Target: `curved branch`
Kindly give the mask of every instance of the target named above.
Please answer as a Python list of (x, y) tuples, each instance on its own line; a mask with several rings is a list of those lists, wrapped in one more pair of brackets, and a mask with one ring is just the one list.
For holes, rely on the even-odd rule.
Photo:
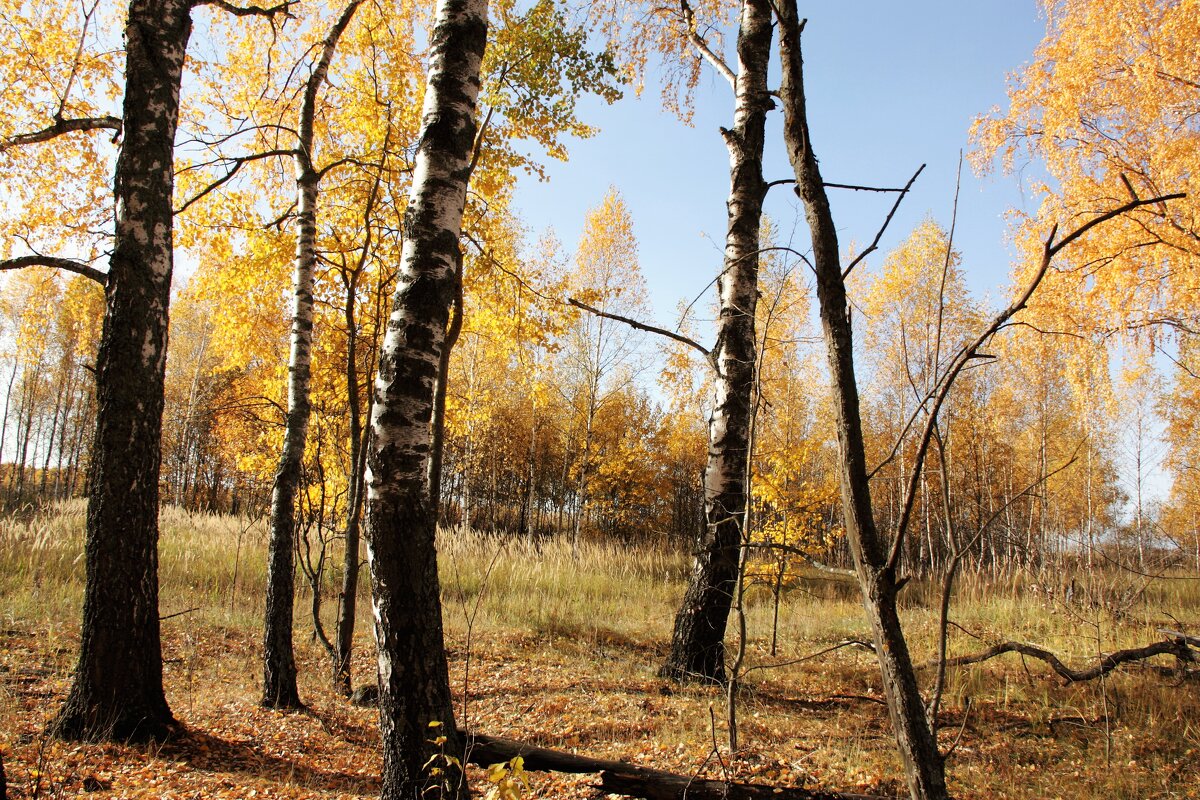
[(898, 562), (914, 504), (923, 466), (940, 410), (959, 375), (970, 361), (980, 357), (978, 350), (1017, 313), (1025, 308), (1047, 273), (1054, 257), (1065, 247), (1096, 226), (1143, 206), (1156, 205), (1186, 197), (1185, 193), (1176, 193), (1147, 199), (1135, 199), (1091, 219), (1058, 240), (1058, 226), (1054, 224), (1044, 243), (1041, 261), (1029, 282), (1016, 300), (996, 316), (988, 327), (971, 343), (960, 349), (930, 395), (933, 401), (919, 444), (903, 499), (895, 536), (887, 564), (888, 571), (894, 571)]
[(107, 116), (68, 119), (56, 118), (53, 124), (41, 130), (12, 136), (0, 142), (0, 152), (19, 146), (45, 142), (67, 133), (97, 130), (114, 130), (113, 142), (120, 137), (124, 123), (119, 117)]
[(294, 157), (296, 150), (290, 149), (277, 149), (229, 159), (221, 159), (232, 164), (232, 168), (224, 175), (218, 178), (203, 189), (197, 194), (187, 200), (173, 212), (176, 214), (180, 214), (218, 188), (233, 179), (243, 166), (248, 163), (273, 157)]
[(70, 259), (39, 255), (29, 255), (10, 259), (0, 260), (0, 271), (20, 269), (37, 266), (58, 269), (80, 275), (95, 281), (104, 287), (107, 282), (107, 274), (96, 269), (82, 262)]
[(1068, 683), (1091, 680), (1107, 674), (1121, 664), (1142, 660), (1158, 655), (1173, 655), (1185, 662), (1195, 662), (1195, 656), (1183, 638), (1172, 638), (1142, 647), (1123, 649), (1104, 656), (1093, 666), (1079, 670), (1072, 669), (1053, 653), (1037, 646), (1019, 642), (1009, 641), (1001, 643), (979, 653), (950, 659), (946, 662), (946, 666), (963, 666), (982, 662), (1006, 653), (1014, 652), (1043, 661)]
[(621, 322), (635, 329), (657, 334), (671, 339), (693, 348), (703, 354), (708, 362), (712, 365), (713, 357), (710, 351), (694, 340), (680, 334), (640, 322), (631, 318), (602, 311), (580, 301), (573, 297), (568, 299), (568, 304), (597, 316)]
[(264, 7), (253, 5), (244, 7), (235, 5), (225, 0), (199, 0), (194, 3), (194, 7), (209, 5), (216, 7), (226, 12), (239, 17), (252, 16), (262, 16), (272, 18), (279, 14), (291, 18), (290, 8), (298, 2), (298, 0), (288, 0), (271, 7)]

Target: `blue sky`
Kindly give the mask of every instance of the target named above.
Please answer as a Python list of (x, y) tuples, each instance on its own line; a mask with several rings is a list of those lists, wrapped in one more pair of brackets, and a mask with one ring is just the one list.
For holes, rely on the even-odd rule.
[[(973, 117), (1004, 101), (1007, 76), (1028, 62), (1045, 29), (1036, 0), (830, 0), (800, 4), (808, 19), (805, 35), (806, 83), (814, 142), (827, 181), (887, 186), (903, 185), (921, 163), (929, 164), (883, 240), (881, 254), (904, 238), (927, 214), (949, 226), (959, 150), (968, 146), (967, 133)], [(719, 271), (728, 185), (728, 157), (717, 128), (731, 123), (732, 93), (725, 81), (709, 69), (696, 94), (694, 124), (689, 128), (663, 109), (652, 77), (642, 98), (629, 96), (614, 106), (588, 102), (584, 119), (602, 128), (595, 138), (571, 143), (569, 163), (551, 163), (548, 183), (523, 178), (515, 203), (535, 235), (550, 225), (568, 250), (575, 249), (586, 211), (599, 203), (610, 185), (618, 188), (631, 208), (640, 245), (641, 262), (659, 323), (672, 325), (677, 301), (693, 299)], [(1006, 283), (1011, 263), (1003, 212), (1024, 202), (1015, 178), (1000, 175), (978, 179), (965, 167), (956, 238), (972, 290), (995, 297)], [(892, 197), (839, 191), (833, 198), (843, 246), (869, 244), (891, 204)], [(792, 176), (782, 146), (779, 112), (773, 112), (767, 137), (766, 176), (769, 181)], [(789, 187), (776, 187), (768, 199), (768, 212), (785, 234), (793, 229), (797, 212)], [(806, 249), (808, 240), (801, 235), (795, 241)]]

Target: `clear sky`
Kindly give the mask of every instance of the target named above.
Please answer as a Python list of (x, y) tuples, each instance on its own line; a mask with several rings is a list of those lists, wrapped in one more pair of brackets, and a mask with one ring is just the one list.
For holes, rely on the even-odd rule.
[[(1007, 76), (1028, 62), (1045, 29), (1036, 0), (829, 0), (799, 4), (808, 18), (804, 40), (810, 124), (826, 181), (900, 187), (922, 163), (929, 164), (890, 227), (880, 253), (900, 242), (926, 214), (949, 226), (959, 150), (968, 146), (967, 133), (973, 117), (1004, 101)], [(729, 186), (728, 156), (717, 128), (731, 123), (733, 95), (727, 83), (709, 69), (697, 92), (694, 126), (688, 127), (663, 109), (652, 78), (642, 98), (628, 97), (613, 107), (589, 101), (583, 115), (602, 129), (595, 138), (570, 144), (570, 162), (550, 164), (548, 183), (525, 178), (518, 188), (516, 204), (535, 235), (549, 225), (570, 251), (576, 247), (585, 213), (600, 202), (610, 185), (619, 188), (631, 209), (640, 245), (641, 264), (660, 324), (673, 325), (677, 301), (693, 299), (719, 271), (725, 227), (725, 201)], [(978, 179), (964, 166), (956, 239), (971, 287), (979, 294), (997, 294), (1006, 282), (1011, 264), (1003, 212), (1024, 202), (1015, 179), (1003, 175)], [(843, 246), (869, 244), (894, 199), (890, 196), (838, 191), (833, 198)], [(766, 179), (792, 177), (782, 144), (780, 111), (772, 112), (767, 138)], [(767, 210), (786, 236), (799, 218), (790, 187), (772, 188)], [(802, 250), (808, 247), (802, 229), (795, 240)]]

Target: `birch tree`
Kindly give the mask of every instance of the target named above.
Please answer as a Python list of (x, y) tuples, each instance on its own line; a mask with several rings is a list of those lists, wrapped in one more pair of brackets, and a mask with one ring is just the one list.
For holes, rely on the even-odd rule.
[(675, 620), (670, 652), (661, 674), (676, 679), (725, 680), (724, 639), (737, 576), (744, 514), (747, 501), (747, 470), (755, 349), (754, 323), (757, 294), (760, 220), (767, 186), (761, 171), (767, 112), (773, 105), (766, 82), (772, 35), (771, 8), (764, 0), (745, 0), (742, 5), (737, 40), (737, 72), (725, 65), (700, 36), (685, 2), (689, 37), (732, 86), (735, 96), (734, 127), (722, 130), (730, 157), (730, 191), (727, 202), (728, 222), (723, 268), (717, 280), (719, 304), (717, 343), (709, 357), (715, 369), (713, 407), (708, 425), (708, 460), (705, 472), (705, 529), (696, 553), (688, 587)]
[(423, 796), (427, 788), (440, 787), (443, 798), (466, 795), (461, 763), (462, 743), (455, 726), (443, 634), (435, 542), (436, 511), (430, 503), (428, 473), (431, 444), (430, 423), (441, 354), (455, 292), (455, 271), (460, 255), (458, 245), (476, 127), (475, 116), (487, 30), (487, 0), (439, 0), (430, 39), (431, 56), (411, 193), (404, 221), (406, 233), (399, 273), (375, 384), (367, 476), (367, 538), (375, 614), (384, 759), (382, 797), (397, 800)]
[[(579, 315), (564, 337), (563, 364), (570, 383), (562, 389), (575, 422), (578, 459), (576, 466), (576, 510), (571, 537), (573, 555), (577, 556), (580, 536), (589, 507), (589, 482), (594, 470), (597, 415), (605, 405), (616, 398), (636, 366), (633, 362), (637, 348), (632, 330), (603, 316), (586, 313)], [(632, 219), (624, 200), (615, 189), (610, 189), (601, 204), (588, 213), (576, 258), (576, 268), (568, 280), (577, 296), (606, 314), (641, 316), (646, 310), (645, 286), (638, 267), (637, 248)]]
[[(82, 274), (105, 285), (106, 309), (96, 363), (97, 413), (88, 489), (89, 496), (85, 545), (86, 581), (79, 657), (69, 694), (52, 728), (60, 736), (71, 739), (148, 739), (166, 737), (176, 726), (163, 692), (157, 580), (158, 500), (164, 376), (173, 257), (174, 144), (183, 71), (196, 0), (131, 0), (125, 18), (125, 64), (121, 118), (103, 114), (74, 117), (71, 97), (87, 41), (82, 32), (63, 86), (53, 87), (57, 105), (47, 126), (5, 137), (1, 149), (35, 147), (58, 137), (87, 131), (116, 130), (123, 137), (112, 187), (116, 219), (106, 273), (78, 260), (38, 255), (12, 257), (0, 265), (4, 269), (40, 264)], [(219, 0), (212, 3), (239, 15), (271, 14), (287, 9), (240, 8)], [(93, 12), (88, 12), (83, 29), (85, 33)]]
[(96, 369), (98, 407), (89, 486), (86, 544), (86, 580), (80, 650), (70, 692), (53, 726), (63, 738), (160, 739), (176, 724), (163, 694), (157, 571), (159, 452), (171, 280), (173, 268), (172, 228), (173, 152), (182, 74), (191, 25), (191, 0), (132, 0), (126, 25), (126, 75), (121, 126), (124, 139), (117, 161), (114, 188), (117, 210), (113, 248), (105, 283), (107, 304)]
[(305, 85), (298, 122), (296, 147), (293, 156), (296, 177), (297, 231), (295, 270), (293, 276), (293, 301), (288, 372), (288, 409), (283, 445), (272, 492), (263, 657), (263, 706), (278, 708), (302, 708), (296, 684), (296, 668), (292, 641), (294, 584), (295, 497), (299, 485), (311, 410), (311, 354), (313, 330), (313, 280), (317, 256), (316, 239), (318, 193), (321, 174), (314, 164), (316, 139), (314, 129), (318, 94), (325, 82), (338, 42), (362, 0), (351, 0), (322, 42), (320, 54)]

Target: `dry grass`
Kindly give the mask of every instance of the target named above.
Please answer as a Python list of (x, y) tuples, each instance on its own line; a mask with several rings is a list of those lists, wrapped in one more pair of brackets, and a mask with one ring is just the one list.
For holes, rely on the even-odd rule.
[[(165, 673), (170, 703), (189, 734), (164, 747), (70, 746), (45, 739), (41, 731), (65, 694), (78, 640), (83, 508), (74, 504), (0, 524), (0, 737), (15, 798), (75, 796), (90, 776), (118, 797), (366, 797), (377, 795), (379, 762), (373, 712), (348, 707), (328, 690), (326, 659), (308, 635), (307, 598), (298, 599), (297, 634), (303, 694), (312, 712), (285, 716), (258, 708), (258, 648), (265, 554), (264, 526), (246, 521), (165, 511), (162, 520), (162, 613), (189, 612), (164, 621)], [(691, 773), (723, 739), (724, 696), (717, 689), (667, 686), (655, 676), (687, 571), (686, 558), (668, 551), (591, 543), (575, 561), (567, 547), (444, 533), (440, 543), (449, 654), (458, 696), (470, 728)], [(1199, 797), (1200, 778), (1200, 684), (1133, 667), (1089, 683), (1064, 686), (1042, 665), (1012, 655), (952, 673), (946, 694), (944, 744), (963, 734), (948, 766), (954, 792), (961, 798)], [(793, 666), (752, 671), (741, 699), (743, 750), (724, 759), (732, 773), (749, 779), (897, 795), (903, 788), (872, 654), (848, 647)], [(1013, 637), (1046, 646), (1078, 666), (1116, 647), (1153, 642), (1157, 626), (1200, 628), (1200, 591), (1195, 580), (1160, 580), (1139, 591), (1137, 577), (1104, 575), (1069, 605), (1038, 576), (1018, 575), (999, 581), (967, 576), (960, 585), (953, 618), (984, 642)], [(781, 611), (780, 652), (768, 654), (772, 598), (756, 589), (750, 604), (750, 663), (756, 667), (797, 659), (846, 638), (869, 638), (853, 588), (813, 574), (786, 597)], [(905, 621), (918, 661), (933, 653), (936, 612), (932, 587), (906, 588)], [(589, 778), (536, 775), (534, 797), (590, 797)], [(365, 603), (354, 666), (356, 683), (372, 679), (373, 659)], [(956, 628), (951, 644), (958, 654), (984, 646)], [(1129, 596), (1137, 596), (1117, 608), (1106, 600)]]

